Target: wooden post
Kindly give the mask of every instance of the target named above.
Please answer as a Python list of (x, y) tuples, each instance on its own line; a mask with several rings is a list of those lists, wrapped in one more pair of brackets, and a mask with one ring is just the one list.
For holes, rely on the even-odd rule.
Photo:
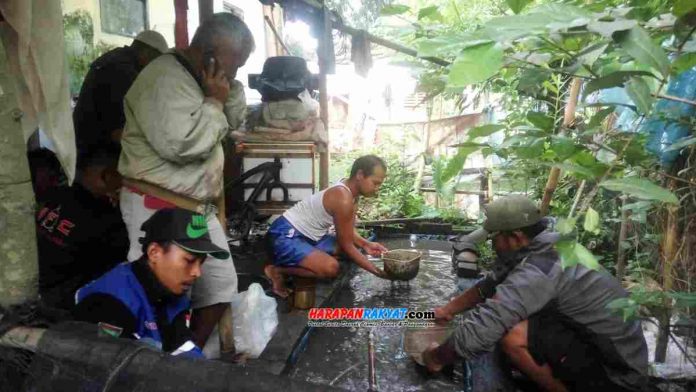
[(487, 180), (487, 203), (489, 203), (493, 202), (494, 197), (493, 180), (492, 171), (486, 168), (485, 173)]
[(35, 203), (24, 139), (20, 123), (22, 113), (18, 107), (18, 101), (15, 90), (15, 81), (9, 72), (5, 46), (0, 41), (0, 106), (0, 178), (0, 306), (7, 307), (28, 302), (38, 298), (38, 258), (36, 242), (35, 217)]
[(416, 175), (413, 188), (415, 193), (420, 193), (420, 190), (425, 169), (426, 161), (426, 154), (430, 154), (429, 153), (431, 130), (431, 122), (432, 118), (433, 104), (432, 100), (429, 100), (426, 107), (427, 111), (427, 122), (423, 126), (423, 134), (422, 153), (423, 155), (420, 160)]
[[(664, 235), (662, 245), (662, 288), (664, 293), (668, 293), (672, 291), (673, 285), (673, 265), (677, 256), (678, 244), (678, 205), (669, 204), (667, 207), (667, 215), (665, 221)], [(665, 296), (663, 307), (663, 313), (659, 318), (659, 327), (655, 351), (655, 362), (662, 363), (665, 361), (670, 329), (671, 307), (671, 299)], [(674, 191), (677, 187), (677, 183), (675, 179), (669, 181), (669, 187), (670, 191)]]
[(263, 6), (263, 10), (265, 23), (265, 35), (266, 57), (284, 55), (288, 56), (292, 55), (283, 40), (282, 31), (274, 22), (275, 18), (274, 11), (270, 6)]
[(213, 0), (198, 0), (199, 8), (199, 25), (201, 25), (214, 14)]
[(178, 49), (183, 49), (187, 48), (189, 43), (188, 32), (188, 16), (187, 12), (188, 8), (188, 0), (174, 0), (175, 10), (175, 24), (174, 28), (175, 42), (175, 47)]
[(484, 211), (484, 207), (488, 202), (489, 187), (488, 189), (489, 183), (487, 174), (487, 170), (483, 170), (481, 174), (480, 181), (480, 189), (481, 193), (479, 195), (479, 208), (482, 213)]
[[(328, 136), (329, 132), (328, 105), (327, 86), (326, 73), (321, 72), (319, 82), (320, 106), (320, 116)], [(329, 179), (328, 172), (329, 174), (329, 146), (327, 142), (326, 151), (325, 151), (319, 153), (319, 186), (320, 190), (326, 189), (328, 187)]]
[[(328, 108), (327, 74), (329, 66), (328, 50), (329, 45), (333, 45), (331, 21), (326, 11), (326, 6), (322, 0), (323, 24), (318, 42), (318, 55), (320, 72), (319, 79), (319, 90), (320, 116), (328, 136), (330, 132)], [(320, 190), (328, 188), (329, 179), (329, 141), (324, 152), (320, 152), (319, 171), (319, 184)]]
[[(571, 125), (575, 119), (575, 112), (579, 96), (580, 88), (582, 84), (582, 80), (576, 77), (572, 79), (568, 100), (565, 107), (562, 127), (565, 128)], [(560, 168), (554, 166), (550, 171), (549, 175), (540, 207), (542, 216), (548, 214), (550, 203), (558, 183), (560, 176)]]

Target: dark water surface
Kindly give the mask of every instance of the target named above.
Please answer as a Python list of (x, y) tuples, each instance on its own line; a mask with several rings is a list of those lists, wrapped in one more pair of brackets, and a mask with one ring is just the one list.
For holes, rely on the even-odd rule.
[[(407, 284), (402, 282), (395, 283), (375, 277), (361, 269), (356, 269), (347, 286), (341, 289), (331, 307), (404, 307), (409, 309), (426, 311), (443, 304), (456, 293), (456, 279), (451, 270), (450, 255), (451, 243), (444, 241), (421, 240), (415, 243), (415, 248), (424, 251), (418, 276)], [(305, 352), (300, 355), (299, 360), (290, 373), (292, 377), (323, 384), (327, 384), (353, 391), (368, 391), (367, 345), (369, 328), (316, 328), (311, 335)], [(451, 375), (438, 374), (434, 376), (423, 373), (403, 351), (403, 338), (404, 328), (379, 327), (374, 329), (375, 358), (378, 390), (382, 392), (397, 391), (463, 391), (463, 379), (458, 369)], [(390, 249), (412, 248), (409, 240), (388, 240), (382, 242)]]

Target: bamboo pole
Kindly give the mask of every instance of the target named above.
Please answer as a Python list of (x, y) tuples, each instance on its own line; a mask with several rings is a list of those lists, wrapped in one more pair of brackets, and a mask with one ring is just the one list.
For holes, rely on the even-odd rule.
[(572, 218), (576, 209), (578, 205), (585, 188), (586, 184), (586, 180), (582, 180), (580, 185), (577, 191), (572, 205), (568, 215), (568, 219)]
[[(572, 79), (568, 100), (565, 107), (562, 127), (565, 128), (570, 126), (575, 119), (575, 112), (582, 83), (582, 79), (576, 77)], [(540, 207), (542, 215), (548, 214), (550, 203), (552, 199), (560, 177), (560, 168), (554, 166), (550, 171)]]
[[(264, 19), (266, 23), (268, 28), (272, 33), (276, 40), (279, 44), (283, 50), (285, 54), (286, 55), (290, 56), (291, 55), (290, 51), (284, 42), (282, 38), (278, 32), (275, 26), (275, 25), (268, 15), (264, 15)], [(264, 12), (266, 12), (265, 10), (264, 8)]]
[(626, 250), (623, 244), (626, 241), (628, 229), (628, 221), (630, 217), (630, 210), (625, 209), (626, 203), (626, 196), (622, 194), (621, 201), (622, 211), (617, 250), (616, 275), (617, 279), (621, 282), (623, 279), (625, 272), (625, 266)]
[(263, 5), (263, 14), (266, 22), (265, 29), (265, 44), (267, 57), (283, 55), (282, 53), (290, 54), (282, 39), (282, 23), (276, 27), (276, 20), (282, 20), (281, 7), (274, 7), (267, 5)]
[[(662, 284), (663, 292), (666, 294), (672, 291), (674, 281), (673, 276), (673, 266), (677, 255), (678, 243), (678, 212), (679, 206), (671, 204), (667, 206), (667, 212), (662, 247)], [(655, 362), (662, 363), (665, 361), (666, 353), (670, 330), (671, 306), (671, 299), (665, 295), (663, 306), (663, 311), (659, 318), (659, 328), (655, 351)], [(672, 179), (669, 183), (669, 187), (670, 191), (675, 191), (677, 187), (677, 181)]]
[(552, 199), (554, 193), (557, 186), (560, 175), (560, 168), (554, 166), (550, 171), (549, 175), (544, 191), (541, 204), (540, 209), (542, 216), (547, 215), (549, 210), (550, 203)]
[(492, 171), (488, 170), (486, 171), (487, 183), (488, 181), (487, 190), (487, 203), (489, 203), (493, 202), (494, 195), (493, 180)]
[(426, 156), (429, 152), (430, 139), (431, 135), (431, 121), (432, 117), (433, 105), (432, 101), (430, 101), (427, 106), (427, 121), (423, 125), (423, 138), (422, 153), (413, 187), (414, 192), (419, 193), (421, 188), (422, 180), (424, 174), (426, 163)]
[[(319, 89), (320, 117), (328, 136), (329, 132), (329, 127), (327, 79), (326, 73), (324, 71), (320, 71), (319, 80)], [(328, 186), (329, 178), (328, 174), (329, 170), (329, 144), (327, 142), (326, 151), (319, 153), (319, 186), (320, 190), (326, 189)]]
[(14, 81), (9, 72), (4, 46), (0, 42), (0, 107), (0, 162), (4, 162), (0, 167), (0, 307), (7, 307), (24, 303), (34, 300), (38, 297), (38, 261), (34, 213), (35, 204), (24, 139), (20, 124), (22, 114), (18, 107), (18, 100), (16, 95)]

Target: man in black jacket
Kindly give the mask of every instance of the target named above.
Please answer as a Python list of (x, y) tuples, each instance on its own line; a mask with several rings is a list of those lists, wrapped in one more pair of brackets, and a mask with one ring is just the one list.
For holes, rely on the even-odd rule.
[(102, 55), (92, 63), (83, 83), (73, 114), (78, 152), (78, 161), (91, 150), (108, 148), (120, 153), (120, 141), (125, 121), (123, 102), (126, 93), (142, 69), (154, 59), (168, 49), (166, 41), (157, 31), (147, 30), (137, 35), (130, 46), (126, 46), (114, 49)]

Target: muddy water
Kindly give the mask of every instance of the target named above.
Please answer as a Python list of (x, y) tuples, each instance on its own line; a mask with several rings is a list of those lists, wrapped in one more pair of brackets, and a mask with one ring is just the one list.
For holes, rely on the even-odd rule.
[[(418, 276), (408, 283), (394, 283), (380, 279), (360, 269), (356, 269), (347, 286), (342, 289), (331, 306), (336, 307), (405, 307), (411, 310), (430, 310), (434, 307), (442, 304), (456, 293), (456, 280), (451, 271), (450, 256), (451, 243), (444, 241), (423, 240), (416, 243), (415, 248), (424, 251)], [(316, 328), (310, 337), (306, 350), (290, 373), (292, 377), (303, 379), (317, 383), (328, 384), (352, 391), (368, 391), (367, 344), (368, 328)], [(460, 367), (448, 375), (441, 374), (434, 376), (423, 373), (403, 351), (403, 328), (374, 328), (376, 369), (378, 390), (382, 392), (397, 391), (463, 391), (463, 382)], [(409, 240), (392, 240), (383, 242), (389, 249), (410, 248)]]

